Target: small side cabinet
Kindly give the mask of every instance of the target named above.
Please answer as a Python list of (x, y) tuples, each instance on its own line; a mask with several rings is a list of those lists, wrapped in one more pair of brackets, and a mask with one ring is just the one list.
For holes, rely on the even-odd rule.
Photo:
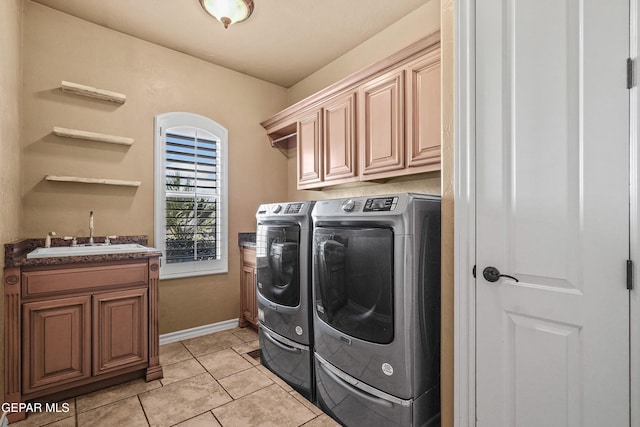
[(250, 326), (256, 329), (258, 328), (258, 315), (256, 293), (256, 248), (248, 246), (241, 246), (241, 270), (240, 283), (241, 289), (239, 326), (242, 327)]

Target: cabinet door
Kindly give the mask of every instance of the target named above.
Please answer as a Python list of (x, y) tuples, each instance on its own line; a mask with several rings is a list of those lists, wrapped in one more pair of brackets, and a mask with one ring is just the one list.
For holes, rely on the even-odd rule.
[(356, 131), (355, 118), (356, 106), (355, 93), (348, 93), (330, 102), (323, 106), (324, 146), (324, 182), (330, 181), (334, 184), (357, 180), (356, 155)]
[(147, 288), (136, 289), (93, 295), (93, 374), (98, 375), (131, 365), (147, 363), (148, 346)]
[(402, 170), (405, 166), (404, 143), (404, 70), (398, 70), (384, 74), (362, 85), (359, 91), (359, 121), (358, 133), (362, 179), (371, 179), (388, 176), (398, 175), (392, 171)]
[(90, 296), (78, 297), (28, 303), (23, 304), (23, 353), (22, 357), (23, 369), (23, 395), (28, 393), (90, 377), (91, 337)]
[(440, 53), (439, 49), (407, 66), (407, 97), (406, 130), (407, 167), (410, 169), (417, 168), (421, 170), (408, 170), (411, 173), (431, 171), (440, 169), (441, 145), (441, 90)]
[(321, 110), (316, 110), (298, 121), (297, 127), (298, 143), (297, 153), (298, 173), (298, 189), (318, 187), (322, 181), (322, 137), (321, 114)]
[(241, 295), (240, 306), (241, 310), (239, 323), (240, 327), (245, 327), (247, 322), (257, 328), (258, 322), (258, 318), (256, 292), (256, 249), (251, 247), (243, 247), (241, 251), (242, 259), (242, 265), (240, 281), (240, 291)]
[(245, 319), (255, 327), (257, 326), (257, 312), (256, 289), (256, 269), (253, 267), (244, 265), (242, 275), (243, 273), (242, 281), (244, 300), (242, 317)]

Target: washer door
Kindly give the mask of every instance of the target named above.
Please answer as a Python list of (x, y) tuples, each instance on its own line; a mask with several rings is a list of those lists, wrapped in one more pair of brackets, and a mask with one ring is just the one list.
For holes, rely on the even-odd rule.
[(299, 250), (300, 238), (300, 227), (296, 224), (258, 224), (256, 245), (257, 279), (257, 290), (265, 298), (274, 303), (286, 306), (295, 307), (300, 304), (300, 270), (299, 266), (300, 258)]

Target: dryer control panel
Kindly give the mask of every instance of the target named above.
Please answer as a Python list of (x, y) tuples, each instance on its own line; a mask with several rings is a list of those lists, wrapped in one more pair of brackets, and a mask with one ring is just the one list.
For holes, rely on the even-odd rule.
[(318, 201), (315, 204), (313, 215), (316, 219), (321, 218), (337, 218), (335, 217), (353, 218), (362, 216), (364, 218), (389, 216), (396, 217), (404, 213), (413, 199), (423, 197), (423, 195), (418, 195), (411, 193), (399, 193), (397, 194), (377, 195), (324, 200)]
[(385, 197), (381, 198), (371, 198), (366, 200), (363, 212), (393, 211), (396, 207), (398, 202), (398, 197)]

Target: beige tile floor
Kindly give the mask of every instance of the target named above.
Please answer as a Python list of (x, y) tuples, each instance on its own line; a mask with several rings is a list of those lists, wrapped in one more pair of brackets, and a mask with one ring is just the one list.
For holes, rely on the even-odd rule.
[(73, 427), (77, 426), (106, 427), (166, 426), (195, 427), (215, 426), (219, 427), (282, 426), (328, 427), (339, 426), (329, 417), (263, 366), (248, 353), (258, 348), (258, 338), (256, 332), (248, 328), (238, 328), (160, 346), (160, 356), (165, 378), (147, 383), (140, 379), (67, 400), (70, 411), (57, 413), (33, 413), (24, 420), (10, 425), (18, 427), (50, 426), (55, 427)]

